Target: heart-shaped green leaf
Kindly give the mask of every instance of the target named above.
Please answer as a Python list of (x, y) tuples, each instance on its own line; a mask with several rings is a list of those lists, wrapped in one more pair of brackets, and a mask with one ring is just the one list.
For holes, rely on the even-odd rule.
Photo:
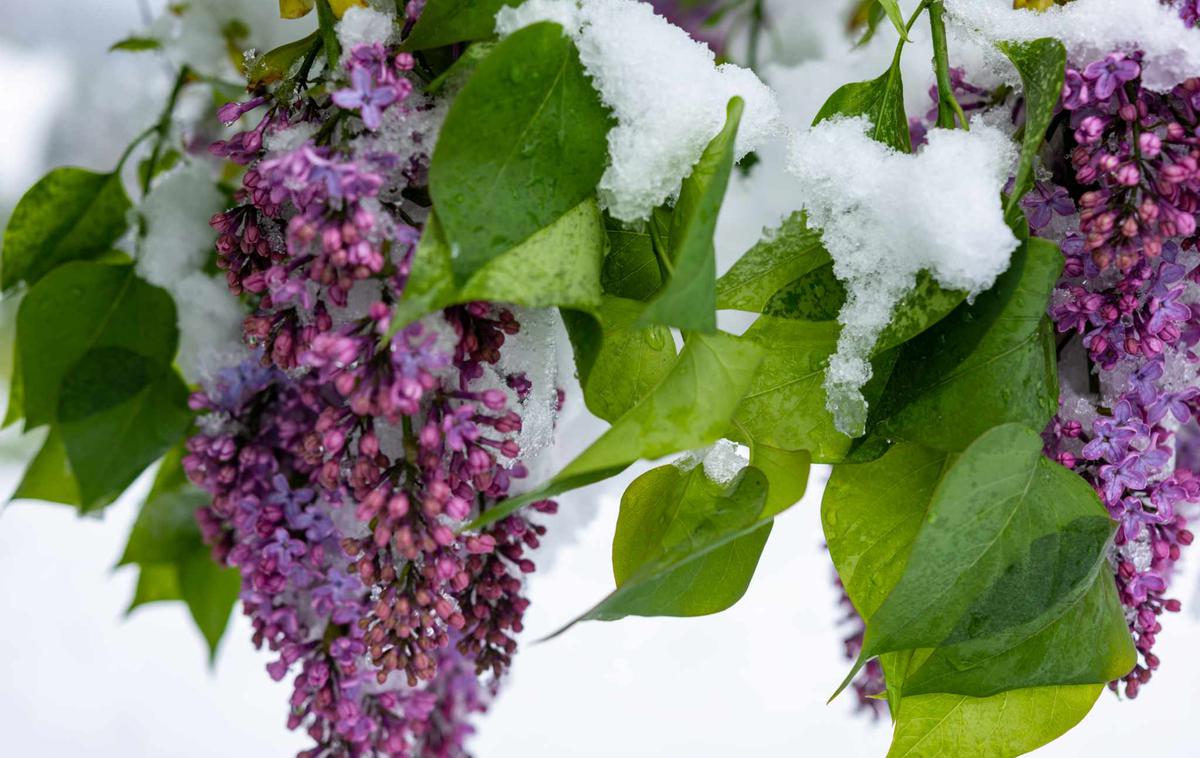
[[(852, 446), (853, 440), (836, 429), (827, 407), (823, 381), (830, 357), (836, 349), (839, 325), (832, 321), (813, 322), (761, 316), (742, 338), (760, 347), (764, 354), (763, 362), (736, 416), (738, 432), (754, 442), (785, 450), (808, 450), (816, 462), (839, 462)], [(863, 390), (871, 402), (886, 382), (894, 356), (894, 351), (874, 358), (875, 376)]]
[(450, 262), (456, 282), (463, 283), (490, 261), (530, 238), (591, 196), (607, 163), (607, 134), (612, 121), (582, 67), (576, 47), (557, 24), (541, 23), (524, 28), (505, 39), (481, 62), (453, 102), (439, 136), (430, 165), (430, 190), (451, 255)]
[(771, 232), (746, 252), (717, 282), (717, 308), (761, 312), (776, 292), (813, 270), (831, 263), (828, 254), (821, 244), (820, 232), (808, 228), (805, 215), (799, 212), (786, 219), (779, 228)]
[(1015, 758), (1048, 743), (1070, 730), (1086, 716), (1103, 690), (1103, 685), (1075, 685), (1020, 689), (985, 698), (943, 694), (906, 697), (900, 705), (887, 758), (945, 758), (949, 756), (970, 756), (974, 758)]
[(8, 290), (21, 281), (32, 285), (57, 266), (72, 261), (94, 259), (111, 249), (113, 244), (127, 229), (127, 213), (130, 203), (117, 173), (101, 174), (79, 168), (55, 168), (27, 191), (13, 211), (4, 233), (0, 289)]
[(834, 92), (821, 108), (814, 120), (814, 124), (839, 116), (866, 116), (873, 125), (867, 132), (868, 136), (900, 152), (912, 152), (907, 115), (904, 106), (904, 89), (900, 64), (903, 40), (897, 47), (891, 66), (881, 76), (873, 80), (846, 84)]
[(414, 256), (409, 280), (392, 316), (389, 330), (392, 334), (423, 316), (451, 305), (483, 300), (532, 307), (559, 307), (590, 312), (601, 304), (599, 277), (605, 242), (599, 211), (594, 199), (588, 199), (517, 247), (493, 259), (460, 286), (455, 285), (451, 271), (451, 251), (444, 239), (438, 217), (431, 215)]
[(574, 348), (577, 367), (586, 405), (593, 414), (611, 423), (628, 411), (652, 390), (669, 372), (676, 359), (675, 342), (668, 328), (657, 325), (641, 328), (635, 326), (644, 306), (640, 302), (606, 296), (597, 312), (600, 328), (595, 327), (596, 321), (589, 315), (576, 311), (563, 311), (563, 317)]
[[(915, 692), (948, 691), (977, 696), (1030, 685), (1107, 681), (1132, 662), (1130, 644), (1115, 596), (1103, 587), (1093, 591), (1114, 526), (1090, 487), (1079, 477), (1042, 456), (1040, 436), (1026, 427), (1010, 423), (985, 433), (947, 467), (921, 514), (919, 510), (945, 454), (904, 445), (871, 465), (846, 467), (841, 481), (832, 482), (823, 511), (834, 561), (846, 566), (848, 592), (867, 619), (867, 636), (860, 662), (881, 652), (939, 647), (924, 663), (928, 673), (913, 668), (906, 676)], [(879, 495), (877, 482), (894, 482), (903, 471), (917, 484), (900, 490), (899, 507)], [(872, 590), (863, 593), (855, 577), (866, 559)], [(920, 525), (905, 556), (903, 545), (916, 524)], [(1062, 632), (1067, 628), (1076, 632), (1065, 648)], [(1075, 645), (1081, 632), (1090, 644)]]
[(718, 612), (735, 604), (746, 591), (771, 528), (771, 520), (761, 518), (769, 487), (765, 475), (753, 467), (746, 469), (725, 486), (709, 479), (696, 461), (688, 470), (672, 464), (651, 470), (634, 481), (623, 496), (613, 547), (613, 561), (617, 590), (554, 635), (560, 634), (581, 620), (615, 620), (629, 616), (700, 616)]
[(1015, 252), (1009, 270), (971, 304), (964, 303), (944, 319), (903, 346), (887, 387), (868, 419), (868, 439), (905, 440), (951, 452), (961, 451), (987, 429), (1011, 421), (1041, 429), (1057, 407), (1057, 382), (1053, 340), (1045, 315), (1049, 295), (1060, 273), (1063, 259), (1055, 243), (1033, 238)]
[[(24, 408), (28, 429), (56, 420), (60, 407), (73, 411), (94, 401), (91, 395), (130, 394), (129, 377), (124, 371), (109, 372), (109, 379), (96, 375), (83, 357), (91, 351), (103, 351), (92, 356), (112, 356), (116, 350), (141, 357), (141, 387), (149, 383), (150, 375), (165, 371), (174, 358), (177, 342), (176, 314), (173, 301), (166, 292), (137, 278), (133, 266), (75, 262), (60, 266), (36, 284), (22, 301), (16, 322), (22, 381)], [(89, 373), (91, 385), (81, 381), (72, 397), (60, 397), (67, 373), (77, 369)]]

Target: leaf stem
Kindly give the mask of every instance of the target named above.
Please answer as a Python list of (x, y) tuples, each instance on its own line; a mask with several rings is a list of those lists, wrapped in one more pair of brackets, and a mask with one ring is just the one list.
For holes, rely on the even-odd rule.
[(930, 4), (934, 0), (923, 0), (912, 13), (905, 25), (905, 36), (898, 40), (894, 54), (892, 64), (893, 67), (898, 67), (901, 59), (904, 46), (908, 41), (905, 37), (910, 33), (921, 14)]
[(956, 122), (965, 130), (969, 130), (969, 123), (964, 111), (955, 96), (949, 70), (949, 65), (943, 0), (930, 0), (928, 6), (934, 53), (934, 67), (938, 88), (937, 127), (942, 128), (956, 128)]
[(127, 160), (137, 146), (141, 144), (144, 140), (153, 134), (157, 132), (157, 125), (151, 125), (137, 135), (124, 150), (119, 159), (114, 170), (114, 174), (119, 174)]
[(330, 75), (337, 70), (341, 51), (335, 28), (336, 18), (328, 0), (316, 0), (318, 22), (326, 58), (326, 62)]
[[(180, 68), (165, 107), (152, 131), (156, 136), (148, 161), (146, 170), (141, 178), (141, 187), (143, 195), (148, 194), (151, 180), (154, 174), (161, 156), (162, 150), (170, 129), (172, 118), (180, 93), (184, 86), (192, 79), (192, 72), (189, 66), (185, 64)], [(122, 156), (123, 162), (127, 156)]]
[(662, 285), (665, 286), (670, 279), (673, 272), (673, 267), (669, 259), (669, 253), (664, 244), (661, 238), (656, 220), (652, 217), (648, 223), (648, 229), (651, 242), (651, 247), (654, 254), (659, 269)]
[(306, 53), (301, 65), (296, 74), (295, 81), (297, 84), (297, 89), (301, 89), (307, 86), (309, 72), (324, 44), (324, 39), (318, 36)]

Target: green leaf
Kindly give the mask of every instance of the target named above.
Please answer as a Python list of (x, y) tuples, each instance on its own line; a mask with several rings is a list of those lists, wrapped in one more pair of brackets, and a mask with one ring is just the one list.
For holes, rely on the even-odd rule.
[(702, 332), (714, 332), (716, 328), (715, 248), (713, 238), (718, 217), (732, 169), (736, 137), (745, 102), (737, 96), (729, 101), (725, 126), (710, 142), (689, 176), (684, 180), (672, 216), (669, 254), (664, 262), (670, 276), (647, 306), (640, 320), (641, 325), (658, 324)]
[[(844, 284), (834, 275), (832, 261), (827, 260), (777, 289), (763, 305), (762, 312), (769, 316), (809, 321), (835, 321), (846, 300), (847, 294)], [(896, 313), (902, 310), (897, 306)]]
[(901, 442), (877, 460), (867, 464), (835, 466), (825, 489), (821, 508), (822, 524), (826, 543), (842, 584), (860, 615), (867, 619), (875, 613), (899, 580), (914, 542), (924, 520), (937, 485), (948, 462), (948, 454), (915, 445)]
[(785, 320), (762, 316), (746, 331), (744, 339), (761, 347), (765, 358), (737, 412), (735, 424), (757, 442), (785, 450), (808, 450), (816, 462), (837, 461), (849, 448), (853, 440), (834, 428), (832, 417), (826, 409), (823, 381), (829, 358), (835, 352), (839, 327), (835, 322), (814, 322)]
[[(176, 315), (173, 301), (165, 291), (138, 279), (132, 266), (76, 262), (60, 266), (36, 284), (22, 301), (17, 318), (17, 335), (28, 429), (53, 421), (62, 405), (61, 388), (68, 373), (75, 369), (90, 350), (122, 349), (143, 359), (141, 367), (167, 368), (175, 356), (177, 341)], [(111, 381), (115, 392), (128, 392), (127, 376), (118, 370), (109, 379), (92, 373), (89, 378), (102, 384), (96, 387), (79, 386), (79, 397), (66, 398), (67, 407), (72, 410), (76, 401), (90, 403), (89, 395), (107, 393)], [(150, 377), (143, 372), (143, 387)]]
[(950, 756), (970, 756), (974, 758), (1014, 758), (1046, 744), (1070, 730), (1086, 716), (1103, 690), (1103, 685), (1076, 685), (1020, 689), (985, 698), (976, 698), (945, 694), (905, 697), (899, 707), (892, 744), (886, 758), (946, 758)]
[(64, 374), (59, 393), (59, 404), (56, 416), (57, 420), (64, 423), (82, 420), (128, 401), (157, 379), (162, 372), (163, 365), (125, 347), (97, 347), (89, 350)]
[(191, 553), (178, 564), (178, 576), (180, 593), (208, 645), (210, 653), (210, 663), (215, 660), (217, 649), (239, 595), (241, 582), (238, 570), (221, 566), (214, 562), (208, 550), (204, 548)]
[(1062, 268), (1062, 256), (1054, 243), (1033, 238), (1015, 252), (1009, 270), (971, 304), (963, 304), (935, 326), (904, 345), (887, 388), (868, 420), (869, 436), (878, 439), (913, 441), (945, 451), (960, 451), (986, 430), (1007, 422), (1020, 422), (1041, 429), (1055, 410), (1058, 396), (1053, 337), (1045, 317), (1049, 296)]
[(13, 356), (11, 366), (11, 376), (7, 404), (3, 420), (0, 424), (0, 429), (6, 428), (24, 417), (23, 396), (23, 378), (20, 363), (20, 354), (19, 343), (14, 341), (13, 348)]
[(298, 63), (315, 45), (323, 44), (320, 30), (314, 30), (311, 34), (301, 39), (277, 47), (254, 59), (247, 73), (248, 85), (253, 88), (280, 81), (286, 77)]
[(3, 249), (3, 269), (0, 275), (0, 289), (7, 291), (19, 282), (33, 284), (57, 266), (70, 261), (92, 259), (106, 252), (127, 229), (127, 212), (131, 205), (117, 174), (101, 174), (78, 168), (57, 168), (47, 174), (25, 193), (14, 209), (4, 234)]
[(908, 41), (908, 36), (905, 21), (897, 0), (877, 0), (903, 41)]
[(811, 463), (811, 457), (807, 451), (786, 451), (751, 441), (750, 465), (762, 471), (769, 481), (767, 500), (762, 513), (763, 518), (773, 517), (799, 502), (806, 490)]
[(503, 7), (519, 5), (522, 0), (428, 0), (419, 20), (401, 46), (403, 50), (414, 51), (443, 46), (459, 42), (487, 39), (494, 35), (496, 13)]
[(451, 266), (457, 280), (464, 281), (485, 264), (544, 228), (591, 196), (607, 164), (607, 134), (612, 121), (582, 67), (574, 45), (556, 24), (540, 23), (521, 30), (506, 38), (481, 62), (452, 105), (438, 139), (430, 169), (430, 188), (445, 236), (453, 252)]
[[(812, 271), (832, 263), (822, 245), (820, 231), (808, 229), (805, 213), (797, 212), (748, 250), (716, 283), (716, 308), (760, 312), (778, 291)], [(836, 312), (826, 318), (836, 318)]]
[(19, 485), (9, 500), (30, 500), (48, 502), (74, 506), (81, 505), (79, 488), (67, 457), (66, 450), (58, 430), (51, 428), (48, 436), (37, 454), (28, 466)]
[(669, 241), (671, 212), (656, 208), (651, 219), (638, 227), (631, 227), (605, 216), (609, 250), (604, 262), (601, 281), (604, 293), (631, 300), (646, 301), (660, 289), (663, 280), (652, 240), (651, 227), (660, 240)]
[[(1110, 577), (1102, 571), (1079, 599), (1005, 635), (989, 635), (976, 617), (969, 617), (937, 648), (912, 657), (902, 677), (888, 680), (893, 699), (937, 692), (985, 696), (1007, 689), (1044, 685), (1105, 682), (1128, 673), (1134, 662), (1127, 626)], [(906, 569), (918, 532), (943, 528), (931, 515), (935, 492), (950, 461), (949, 454), (902, 442), (871, 464), (837, 467), (828, 483), (822, 508), (822, 521), (829, 550), (847, 593), (863, 617), (871, 618), (895, 588)], [(1051, 576), (1068, 576), (1070, 571), (1049, 572), (1035, 561), (1010, 564), (991, 592), (1000, 604), (1003, 590), (1022, 596), (1034, 596)], [(1032, 556), (1072, 553), (1061, 548), (1081, 533), (1071, 526), (1033, 540), (1029, 552)], [(987, 503), (969, 500), (964, 509), (985, 511)], [(1100, 519), (1095, 523), (1103, 537), (1112, 527)], [(988, 599), (982, 596), (975, 606), (986, 607)]]
[(1007, 201), (1006, 216), (1010, 217), (1020, 212), (1020, 201), (1034, 185), (1034, 162), (1041, 148), (1061, 95), (1065, 77), (1066, 52), (1062, 43), (1051, 37), (1024, 43), (1001, 42), (997, 46), (1013, 63), (1021, 77), (1025, 102), (1025, 122), (1020, 159), (1014, 181), (1014, 189)]
[[(711, 481), (697, 460), (689, 471), (671, 464), (651, 470), (633, 482), (623, 496), (613, 544), (613, 568), (618, 591), (587, 614), (588, 618), (610, 620), (628, 615), (653, 616), (695, 616), (720, 612), (736, 603), (747, 589), (770, 529), (761, 517), (767, 494), (767, 478), (755, 469), (747, 469), (726, 486)], [(745, 536), (730, 541), (730, 536), (757, 524), (758, 528)]]
[(839, 116), (866, 116), (873, 125), (867, 133), (870, 137), (901, 152), (910, 153), (912, 149), (904, 103), (904, 91), (900, 63), (900, 59), (903, 42), (898, 45), (892, 64), (884, 74), (874, 80), (843, 85), (823, 105), (814, 120), (814, 124)]
[[(920, 271), (917, 276), (915, 285), (894, 309), (892, 319), (876, 342), (875, 353), (879, 354), (910, 340), (944, 318), (966, 299), (966, 292), (942, 289), (928, 271)], [(813, 269), (776, 291), (762, 309), (763, 314), (780, 318), (816, 321), (836, 321), (846, 298), (845, 286), (834, 275), (832, 261)]]
[(195, 516), (197, 509), (210, 502), (209, 496), (188, 482), (181, 465), (184, 448), (176, 445), (164, 457), (151, 490), (140, 510), (118, 565), (171, 563), (204, 545)]
[[(1065, 608), (1061, 615), (1042, 618), (1011, 634), (995, 638), (969, 639), (970, 629), (958, 629), (957, 636), (966, 638), (958, 642), (948, 641), (933, 651), (931, 655), (909, 671), (902, 688), (903, 696), (942, 693), (988, 696), (1007, 690), (1036, 686), (1103, 683), (1124, 677), (1135, 667), (1136, 655), (1114, 582), (1108, 572), (1101, 572), (1083, 596)], [(1005, 584), (1025, 587), (1038, 586), (1046, 577), (1023, 575), (1019, 569), (1010, 568)], [(1051, 547), (1079, 536), (1068, 531), (1034, 542)]]
[(183, 437), (191, 423), (191, 414), (187, 406), (188, 390), (174, 369), (168, 369), (127, 399), (84, 416), (63, 419), (60, 428), (70, 463), (78, 481), (84, 512), (101, 507), (107, 498), (123, 490), (149, 465)]
[(155, 602), (182, 600), (183, 596), (179, 584), (179, 575), (177, 566), (173, 564), (140, 565), (138, 579), (135, 589), (135, 593), (130, 605), (126, 611), (127, 615), (139, 606)]
[(675, 343), (669, 329), (656, 325), (640, 329), (634, 326), (644, 307), (640, 302), (606, 296), (597, 314), (600, 320), (600, 328), (595, 330), (592, 317), (578, 312), (563, 311), (563, 317), (575, 351), (577, 367), (586, 405), (593, 414), (611, 423), (631, 409), (635, 404), (653, 390), (669, 372), (676, 359)]
[(138, 52), (156, 50), (161, 49), (162, 44), (158, 39), (146, 37), (131, 36), (115, 43), (108, 48), (109, 52), (117, 51), (132, 52)]
[(444, 240), (439, 216), (431, 215), (415, 255), (409, 281), (392, 317), (390, 328), (394, 332), (424, 315), (454, 304), (483, 300), (535, 307), (561, 307), (589, 312), (601, 304), (600, 276), (605, 240), (605, 234), (595, 199), (589, 198), (522, 244), (487, 263), (460, 287), (455, 286), (451, 270), (451, 251)]
[(876, 354), (901, 345), (913, 339), (943, 320), (965, 301), (967, 292), (943, 289), (928, 271), (920, 271), (917, 276), (914, 288), (908, 292), (896, 307), (890, 322), (880, 335), (875, 348)]
[(760, 518), (766, 500), (768, 483), (764, 474), (753, 468), (747, 468), (725, 486), (710, 481), (699, 464), (686, 471), (672, 464), (651, 470), (634, 481), (623, 496), (613, 546), (613, 563), (617, 589), (587, 612), (554, 634), (558, 635), (581, 620), (615, 620), (630, 616), (700, 616), (722, 611), (739, 601), (748, 587), (771, 528), (771, 520)]
[[(823, 382), (830, 356), (835, 352), (840, 326), (832, 321), (811, 322), (761, 316), (745, 333), (744, 340), (759, 346), (765, 355), (762, 364), (736, 415), (736, 424), (739, 430), (755, 442), (784, 450), (808, 450), (816, 462), (839, 462), (851, 448), (853, 440), (835, 428), (832, 417), (827, 409)], [(873, 401), (886, 382), (894, 354), (889, 353), (875, 358), (876, 375), (863, 390), (869, 401)]]
[[(1099, 574), (1115, 526), (1090, 487), (1080, 477), (1042, 456), (1039, 433), (1018, 424), (1007, 424), (986, 432), (955, 460), (936, 487), (900, 578), (880, 606), (867, 616), (867, 634), (860, 662), (884, 652), (972, 643), (965, 658), (982, 650), (995, 657), (1037, 636), (1090, 591)], [(1007, 668), (988, 680), (992, 692), (976, 692), (964, 676), (955, 685), (973, 691), (959, 694), (990, 694), (998, 689), (1024, 686), (1031, 678), (1063, 676), (1059, 670), (1030, 673), (1029, 668)], [(1102, 658), (1112, 651), (1092, 648), (1092, 655)], [(1105, 662), (1094, 660), (1093, 670), (1105, 669)], [(1081, 636), (1095, 643), (1095, 635), (1086, 633)], [(1031, 663), (1047, 666), (1044, 658)]]
[(608, 478), (640, 459), (656, 459), (670, 454), (707, 446), (724, 436), (737, 405), (750, 385), (761, 359), (760, 349), (752, 343), (719, 332), (713, 335), (691, 334), (672, 369), (654, 389), (614, 423), (612, 427), (545, 485), (529, 494), (504, 500), (475, 520), (467, 529), (474, 530), (506, 516), (525, 504)]

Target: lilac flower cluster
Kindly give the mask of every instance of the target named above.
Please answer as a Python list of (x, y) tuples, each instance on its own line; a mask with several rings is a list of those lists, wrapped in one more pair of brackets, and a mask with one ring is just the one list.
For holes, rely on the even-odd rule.
[(1163, 4), (1178, 8), (1180, 17), (1188, 28), (1194, 28), (1200, 24), (1200, 0), (1162, 0)]
[[(376, 44), (350, 49), (344, 68), (349, 85), (318, 101), (280, 102), (266, 95), (221, 109), (227, 123), (266, 106), (259, 124), (213, 146), (213, 152), (247, 167), (235, 207), (214, 217), (219, 262), (231, 290), (252, 305), (243, 332), (253, 357), (220, 373), (191, 399), (200, 431), (189, 440), (184, 466), (190, 478), (213, 496), (197, 517), (216, 560), (241, 569), (243, 606), (255, 629), (254, 641), (277, 654), (267, 670), (275, 680), (296, 672), (288, 727), (306, 729), (316, 746), (300, 756), (463, 756), (469, 716), (485, 709), (513, 655), (527, 605), (521, 577), (536, 568), (528, 556), (546, 531), (530, 517), (556, 511), (552, 501), (540, 501), (480, 531), (463, 531), (467, 522), (508, 495), (514, 481), (527, 475), (516, 438), (531, 383), (523, 373), (504, 374), (496, 365), (506, 341), (522, 328), (511, 312), (482, 302), (451, 308), (388, 335), (394, 304), (402, 298), (425, 208), (383, 187), (423, 176), (425, 156), (388, 155), (371, 140), (387, 112), (408, 107), (412, 59)], [(269, 151), (263, 145), (289, 129), (315, 135), (288, 149)]]
[[(1179, 424), (1195, 416), (1197, 409), (1192, 401), (1199, 392), (1193, 388), (1182, 393), (1165, 392), (1149, 378), (1119, 398), (1110, 415), (1096, 414), (1087, 428), (1065, 407), (1045, 431), (1046, 453), (1091, 482), (1119, 527), (1111, 559), (1119, 593), (1141, 659), (1136, 668), (1123, 678), (1125, 694), (1132, 698), (1160, 664), (1152, 649), (1161, 627), (1158, 617), (1165, 611), (1178, 612), (1181, 603), (1164, 595), (1182, 549), (1193, 541), (1182, 506), (1200, 502), (1200, 480), (1191, 469), (1173, 465), (1174, 442), (1171, 419)], [(1170, 419), (1160, 416), (1168, 407)], [(1120, 682), (1109, 683), (1115, 691)]]
[(1196, 461), (1176, 455), (1175, 431), (1200, 415), (1200, 389), (1196, 385), (1200, 359), (1193, 349), (1200, 340), (1200, 313), (1194, 283), (1200, 272), (1196, 254), (1182, 255), (1174, 241), (1167, 241), (1159, 258), (1141, 257), (1129, 271), (1113, 276), (1089, 278), (1069, 266), (1050, 309), (1064, 346), (1081, 334), (1089, 376), (1099, 383), (1101, 398), (1097, 409), (1084, 399), (1066, 402), (1045, 433), (1046, 453), (1091, 482), (1112, 516), (1120, 523), (1113, 558), (1117, 584), (1142, 661), (1124, 680), (1126, 695), (1134, 697), (1159, 663), (1152, 651), (1163, 611), (1178, 611), (1179, 601), (1163, 597), (1175, 564), (1192, 538), (1182, 506), (1200, 502), (1200, 481), (1194, 469)]
[[(1059, 333), (1060, 370), (1068, 387), (1076, 369), (1090, 384), (1086, 397), (1065, 398), (1045, 434), (1045, 453), (1090, 481), (1119, 527), (1111, 559), (1120, 597), (1140, 656), (1134, 671), (1109, 686), (1134, 698), (1161, 662), (1153, 651), (1162, 613), (1179, 611), (1180, 602), (1165, 595), (1177, 560), (1194, 535), (1187, 528), (1190, 508), (1200, 500), (1199, 460), (1182, 454), (1176, 435), (1200, 417), (1200, 356), (1194, 350), (1200, 339), (1200, 256), (1194, 251), (1200, 203), (1200, 79), (1187, 80), (1165, 94), (1140, 87), (1140, 56), (1116, 53), (1078, 68), (1068, 67), (1061, 104), (1074, 148), (1051, 171), (1076, 183), (1072, 191), (1045, 181), (1024, 202), (1032, 231), (1058, 239), (1067, 262), (1049, 311)], [(1054, 216), (1063, 216), (1068, 232), (1057, 235), (1050, 230)], [(1073, 368), (1069, 350), (1077, 339), (1082, 348)]]
[(1100, 269), (1113, 265), (1127, 271), (1143, 258), (1158, 258), (1167, 239), (1192, 237), (1197, 231), (1196, 217), (1200, 207), (1200, 79), (1187, 80), (1166, 93), (1156, 93), (1140, 87), (1140, 54), (1114, 53), (1099, 61), (1067, 70), (1062, 106), (1069, 114), (1076, 146), (1069, 157), (1075, 180), (1083, 190), (1078, 197), (1083, 249)]
[[(969, 116), (986, 108), (993, 104), (993, 96), (991, 91), (973, 84), (966, 79), (966, 71), (957, 67), (949, 67), (950, 80), (954, 95), (965, 115)], [(936, 123), (938, 114), (939, 92), (938, 84), (934, 83), (928, 91), (933, 104), (922, 117), (915, 116), (909, 117), (909, 132), (911, 145), (915, 150), (927, 144), (927, 132)]]
[(721, 54), (728, 43), (728, 31), (725, 26), (712, 21), (718, 12), (728, 10), (719, 0), (649, 0), (655, 11), (673, 24), (687, 31), (694, 39), (709, 45), (715, 53)]

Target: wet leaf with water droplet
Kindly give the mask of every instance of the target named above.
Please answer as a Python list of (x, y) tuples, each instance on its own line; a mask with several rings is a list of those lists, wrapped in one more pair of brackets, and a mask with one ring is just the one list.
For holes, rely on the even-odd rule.
[(868, 622), (861, 662), (880, 653), (932, 648), (906, 671), (903, 686), (892, 684), (894, 697), (946, 692), (983, 698), (1005, 690), (1047, 685), (1102, 683), (1123, 675), (1133, 666), (1133, 648), (1110, 576), (1103, 571), (1106, 550), (1115, 526), (1087, 482), (1042, 455), (1038, 432), (1014, 423), (990, 429), (958, 456), (902, 442), (875, 462), (836, 469), (822, 508), (829, 548), (852, 600)]
[(575, 46), (557, 24), (540, 23), (518, 31), (496, 45), (478, 65), (453, 102), (437, 142), (430, 168), (430, 189), (446, 240), (461, 250), (450, 263), (456, 282), (463, 283), (491, 260), (522, 243), (592, 195), (607, 162), (607, 134), (612, 121), (582, 67)]
[(1009, 269), (990, 290), (979, 295), (973, 304), (964, 303), (932, 328), (903, 345), (887, 388), (869, 416), (867, 438), (860, 445), (873, 444), (884, 438), (910, 441), (951, 452), (962, 450), (987, 429), (1006, 422), (1020, 422), (1041, 429), (1056, 408), (1058, 394), (1052, 334), (1045, 315), (1051, 291), (1062, 267), (1062, 256), (1055, 243), (1034, 238), (1015, 252)]
[(601, 602), (554, 634), (560, 634), (581, 620), (616, 620), (629, 616), (700, 616), (719, 612), (734, 605), (746, 592), (771, 529), (772, 519), (762, 516), (769, 486), (765, 475), (755, 468), (746, 468), (727, 486), (709, 480), (700, 464), (686, 470), (670, 464), (648, 471), (630, 484), (623, 496), (613, 544), (613, 565), (617, 588)]

